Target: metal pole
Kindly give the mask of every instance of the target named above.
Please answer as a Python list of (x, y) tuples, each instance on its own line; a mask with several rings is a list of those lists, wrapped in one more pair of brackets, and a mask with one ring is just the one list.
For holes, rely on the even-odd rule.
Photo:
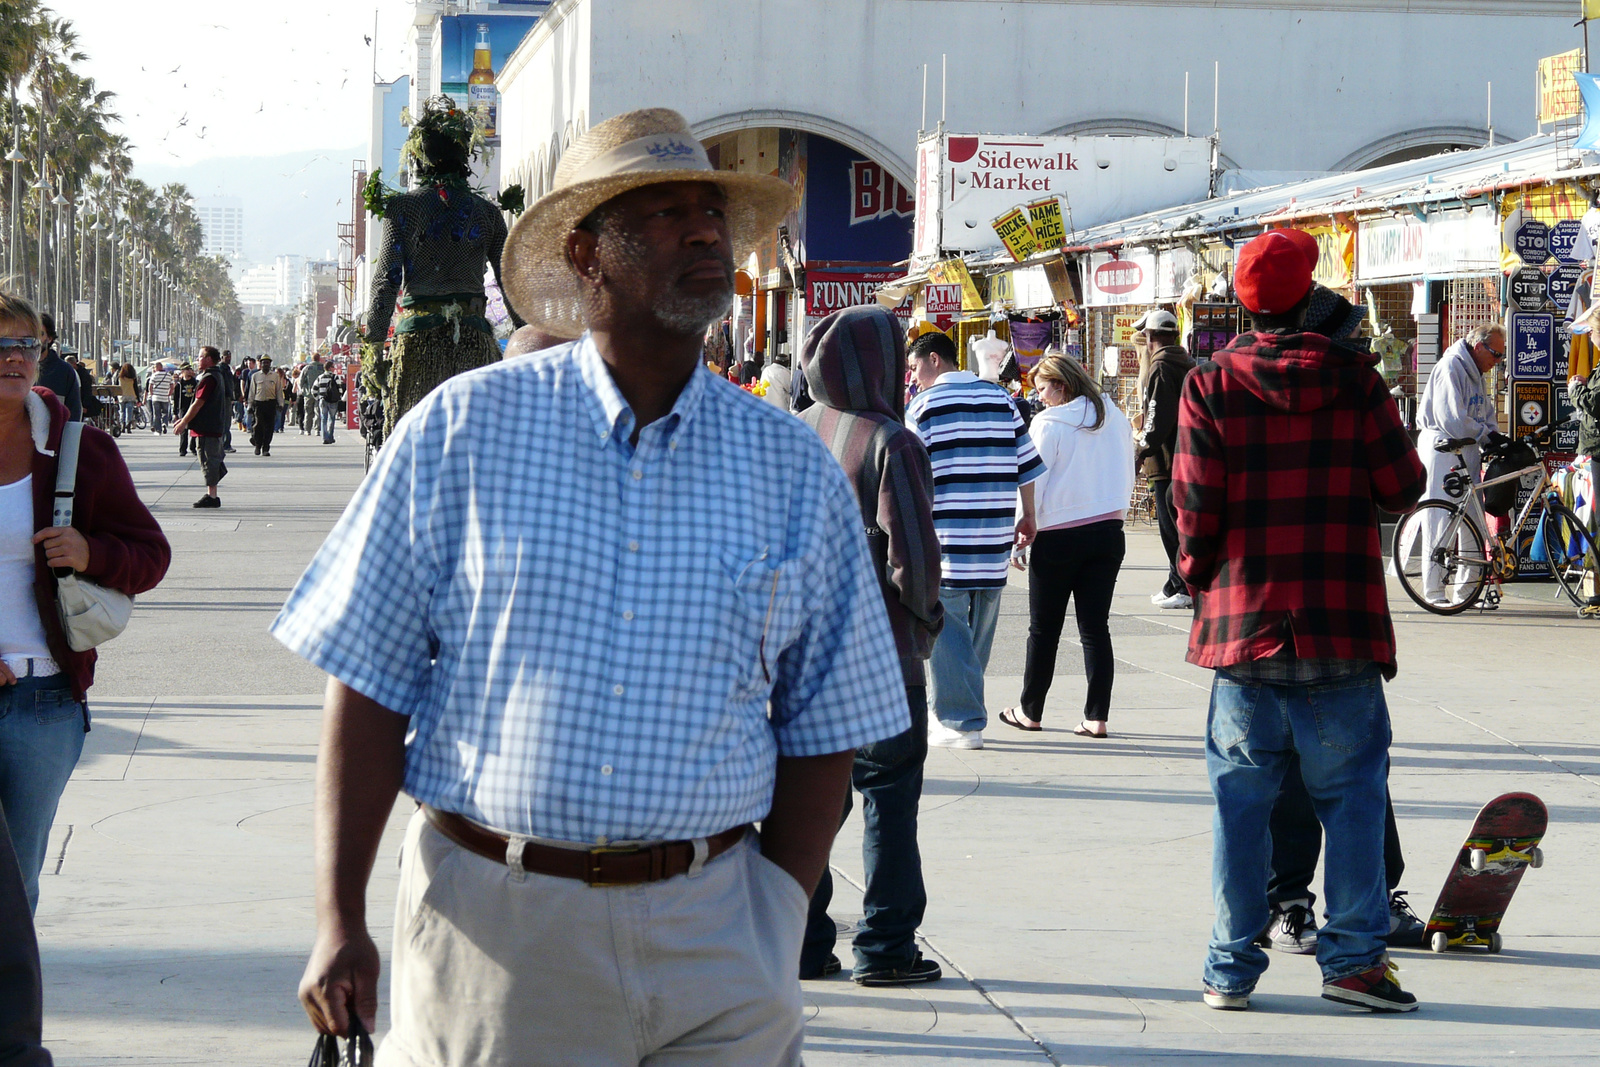
[(941, 54), (941, 128), (946, 121), (947, 109), (947, 54)]
[(20, 147), (20, 119), (16, 98), (14, 82), (11, 87), (10, 97), (13, 132), (13, 145), (8, 155), (11, 166), (11, 194), (7, 256), (7, 274), (16, 285), (15, 278), (18, 266), (18, 248), (21, 240), (20, 197), (20, 167), (25, 158)]

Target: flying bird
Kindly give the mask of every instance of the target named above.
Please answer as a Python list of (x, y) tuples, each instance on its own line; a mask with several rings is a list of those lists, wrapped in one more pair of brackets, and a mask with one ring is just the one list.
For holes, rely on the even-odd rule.
[(372, 43), (372, 37), (369, 35), (363, 35), (364, 41), (369, 47)]
[(181, 69), (181, 64), (175, 67), (168, 73), (175, 73)]

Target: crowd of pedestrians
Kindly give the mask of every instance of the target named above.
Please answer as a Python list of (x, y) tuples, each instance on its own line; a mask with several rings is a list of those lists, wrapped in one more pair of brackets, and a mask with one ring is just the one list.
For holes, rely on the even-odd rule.
[[(418, 802), (403, 845), (386, 1064), (465, 1063), (482, 1048), (537, 1048), (556, 1062), (799, 1063), (802, 981), (840, 972), (828, 850), (861, 792), (865, 911), (852, 939), (851, 978), (869, 987), (940, 980), (915, 940), (928, 900), (916, 834), (928, 746), (978, 751), (989, 723), (985, 677), (1009, 569), (1027, 571), (1029, 624), (1021, 690), (1000, 723), (1040, 733), (1068, 610), (1074, 610), (1087, 678), (1078, 736), (1107, 738), (1116, 682), (1110, 616), (1138, 471), (1150, 487), (1166, 563), (1155, 606), (1192, 612), (1188, 661), (1215, 671), (1203, 743), (1214, 802), (1214, 923), (1201, 974), (1201, 1000), (1216, 1010), (1245, 1010), (1271, 950), (1316, 954), (1324, 998), (1377, 1012), (1414, 1010), (1385, 953), (1421, 929), (1398, 887), (1405, 864), (1387, 786), (1390, 729), (1383, 684), (1397, 672), (1376, 514), (1412, 508), (1438, 474), (1412, 444), (1347, 302), (1314, 284), (1315, 241), (1293, 230), (1268, 232), (1240, 249), (1233, 285), (1252, 327), (1200, 365), (1182, 348), (1176, 316), (1156, 308), (1136, 324), (1149, 358), (1131, 419), (1076, 359), (1052, 349), (1026, 375), (1038, 405), (1020, 403), (999, 381), (1022, 379), (1016, 367), (964, 370), (950, 336), (931, 329), (910, 339), (887, 310), (850, 307), (811, 326), (796, 367), (737, 359), (718, 324), (732, 296), (734, 266), (791, 208), (791, 187), (768, 175), (716, 171), (679, 114), (655, 109), (619, 115), (577, 137), (556, 168), (553, 191), (467, 259), (503, 270), (506, 296), (525, 318), (504, 359), (418, 387), (445, 343), (444, 294), (400, 306), (410, 363), (376, 360), (393, 392), (382, 453), (271, 626), (274, 637), (330, 675), (316, 787), (317, 937), (299, 994), (323, 1033), (375, 1030), (379, 953), (365, 926), (365, 893), (381, 834), (401, 791)], [(61, 429), (94, 397), (29, 305), (0, 296), (0, 622), (0, 701), (54, 709), (34, 718), (0, 715), (0, 730), (31, 729), (50, 757), (13, 767), (0, 732), (0, 800), (21, 878), (0, 855), (0, 908), (16, 880), (31, 907), (53, 809), (81, 748), (95, 653), (68, 648), (50, 590), (62, 568), (131, 595), (160, 581), (170, 554), (109, 436), (85, 430), (72, 524), (48, 523)], [(115, 368), (116, 399), (197, 454), (207, 491), (194, 507), (216, 509), (235, 427), (263, 458), (287, 424), (331, 443), (346, 406), (345, 378), (318, 357), (292, 370), (206, 346), (192, 365)], [(1480, 376), (1504, 354), (1504, 332), (1488, 328), (1450, 350), (1424, 397), (1423, 434), (1495, 439)], [(456, 190), (447, 118), (434, 116), (431, 179), (469, 216), (479, 206)], [(763, 492), (726, 475), (728, 452), (763, 456)], [(438, 193), (389, 205), (396, 236), (433, 211)], [(1320, 926), (1311, 881), (1325, 836), (1329, 853)], [(411, 245), (389, 268), (398, 286), (429, 252)]]

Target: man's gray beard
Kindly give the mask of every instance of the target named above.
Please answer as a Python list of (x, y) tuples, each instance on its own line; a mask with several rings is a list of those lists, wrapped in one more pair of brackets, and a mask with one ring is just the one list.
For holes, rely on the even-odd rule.
[(665, 329), (684, 336), (701, 334), (714, 323), (719, 321), (731, 310), (733, 293), (731, 287), (721, 294), (712, 294), (696, 297), (671, 293), (664, 294), (653, 309), (657, 321)]
[[(703, 334), (707, 328), (724, 317), (731, 311), (734, 293), (731, 282), (723, 293), (691, 296), (670, 292), (664, 293), (652, 309), (657, 322), (666, 330), (684, 336)], [(614, 243), (614, 255), (628, 263), (631, 269), (640, 271), (648, 256), (648, 251), (639, 235), (623, 232), (620, 227), (613, 226), (605, 236)]]

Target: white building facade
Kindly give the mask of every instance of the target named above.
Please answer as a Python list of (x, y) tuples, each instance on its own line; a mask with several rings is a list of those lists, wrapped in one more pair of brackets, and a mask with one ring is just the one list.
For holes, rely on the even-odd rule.
[(231, 259), (242, 255), (243, 245), (244, 214), (240, 198), (223, 196), (198, 197), (193, 205), (201, 226), (203, 237), (203, 252), (207, 255)]
[[(1538, 59), (1580, 45), (1570, 0), (1313, 0), (1153, 0), (1122, 4), (1093, 0), (700, 0), (692, 9), (645, 0), (556, 0), (498, 75), (502, 98), (503, 182), (523, 181), (531, 196), (547, 185), (563, 147), (576, 132), (623, 110), (664, 105), (683, 112), (703, 138), (759, 127), (791, 128), (830, 137), (879, 161), (903, 184), (911, 185), (917, 132), (944, 119), (950, 131), (1013, 134), (1182, 134), (1185, 126), (1185, 73), (1189, 75), (1188, 128), (1209, 135), (1215, 94), (1225, 163), (1244, 170), (1301, 172), (1355, 169), (1401, 156), (1488, 143), (1490, 81), (1494, 85), (1495, 132), (1502, 141), (1534, 133), (1534, 70)], [(941, 56), (948, 56), (948, 80), (941, 86)]]

